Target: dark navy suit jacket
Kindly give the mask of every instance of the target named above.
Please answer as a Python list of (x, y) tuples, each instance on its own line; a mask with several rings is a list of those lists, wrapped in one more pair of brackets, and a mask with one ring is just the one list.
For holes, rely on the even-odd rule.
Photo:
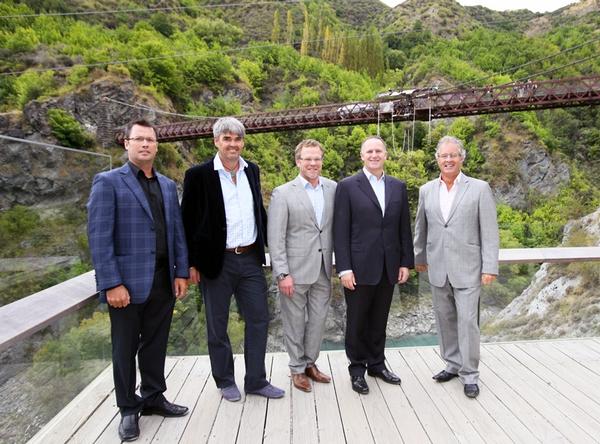
[[(88, 239), (96, 275), (97, 289), (100, 293), (101, 301), (106, 302), (105, 294), (106, 290), (122, 284), (128, 289), (132, 303), (143, 303), (148, 297), (153, 283), (156, 251), (156, 235), (152, 214), (147, 198), (131, 168), (127, 164), (119, 168), (98, 174), (94, 178), (91, 192), (87, 206), (88, 210)], [(169, 263), (171, 278), (171, 282), (177, 277), (188, 278), (187, 249), (175, 182), (161, 174), (156, 173), (163, 198)]]
[(379, 283), (385, 266), (390, 283), (397, 283), (399, 267), (414, 268), (414, 256), (410, 222), (410, 214), (406, 186), (402, 181), (388, 175), (385, 176), (385, 215), (383, 216), (378, 200), (365, 174), (362, 171), (341, 181), (338, 185), (336, 191), (334, 217), (334, 244), (336, 267), (337, 271), (352, 270), (358, 285), (375, 285)]

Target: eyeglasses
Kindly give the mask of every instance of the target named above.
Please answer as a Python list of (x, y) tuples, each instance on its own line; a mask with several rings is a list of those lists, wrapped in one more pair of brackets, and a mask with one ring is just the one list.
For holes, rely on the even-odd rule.
[(308, 163), (313, 162), (317, 163), (322, 161), (323, 160), (322, 157), (316, 158), (302, 158), (301, 156), (300, 160), (308, 162)]
[(146, 137), (135, 137), (131, 138), (127, 138), (126, 140), (132, 141), (138, 143), (149, 142), (147, 143), (151, 144), (157, 143), (157, 140), (154, 138)]
[(436, 157), (439, 159), (445, 159), (443, 160), (451, 159), (455, 159), (462, 156), (461, 155), (460, 153), (446, 153), (444, 154), (436, 154)]

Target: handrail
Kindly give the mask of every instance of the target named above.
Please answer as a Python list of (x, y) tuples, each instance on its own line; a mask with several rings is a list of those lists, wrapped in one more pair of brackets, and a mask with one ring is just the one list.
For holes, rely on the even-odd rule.
[[(59, 319), (77, 310), (95, 299), (96, 295), (94, 270), (81, 275), (4, 306), (0, 308), (0, 352), (28, 337)], [(590, 261), (600, 261), (600, 246), (588, 247), (525, 248), (501, 249), (499, 253), (499, 264), (537, 263), (560, 263)], [(267, 266), (270, 266), (270, 259), (267, 254)]]

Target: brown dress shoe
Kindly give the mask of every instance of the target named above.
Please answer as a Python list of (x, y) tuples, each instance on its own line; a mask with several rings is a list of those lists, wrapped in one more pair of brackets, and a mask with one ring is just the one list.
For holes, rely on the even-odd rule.
[(302, 391), (306, 392), (310, 392), (312, 391), (312, 387), (310, 381), (305, 374), (299, 373), (292, 373), (291, 375), (293, 384), (296, 388)]
[(330, 383), (331, 379), (331, 377), (321, 372), (315, 365), (312, 366), (308, 367), (305, 370), (305, 374), (311, 379), (316, 382), (325, 383)]

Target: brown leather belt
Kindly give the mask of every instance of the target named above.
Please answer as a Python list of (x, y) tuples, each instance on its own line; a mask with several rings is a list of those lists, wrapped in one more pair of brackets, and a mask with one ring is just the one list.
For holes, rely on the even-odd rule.
[(233, 248), (226, 248), (225, 251), (226, 252), (234, 253), (238, 255), (246, 253), (250, 251), (255, 247), (256, 243), (255, 243), (245, 246), (240, 246)]

